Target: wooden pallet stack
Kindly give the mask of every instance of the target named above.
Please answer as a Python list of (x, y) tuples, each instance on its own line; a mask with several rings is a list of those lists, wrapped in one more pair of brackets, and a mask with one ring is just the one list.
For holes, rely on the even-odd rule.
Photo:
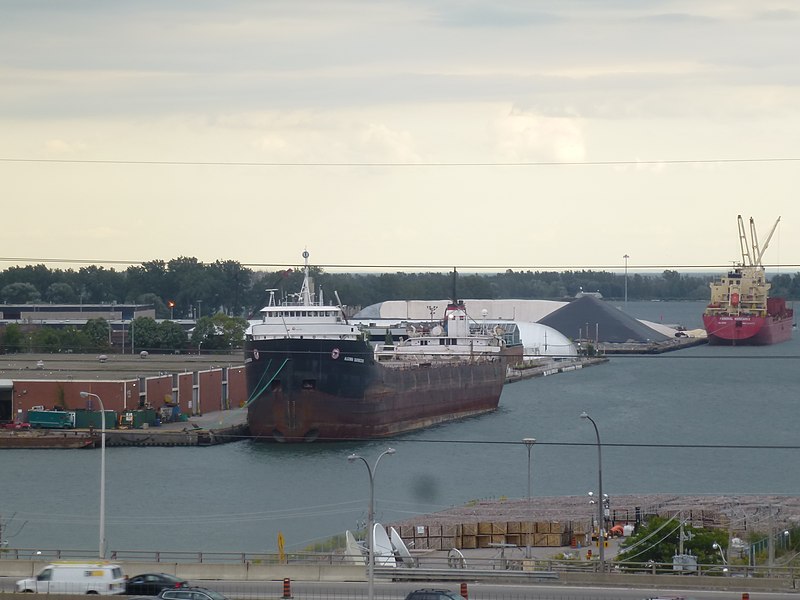
[(587, 525), (578, 521), (541, 521), (537, 522), (527, 521), (499, 521), (463, 523), (456, 525), (401, 525), (399, 532), (405, 543), (417, 550), (437, 550), (489, 548), (497, 544), (508, 544), (521, 547), (528, 545), (539, 547), (553, 547), (568, 546), (575, 535), (585, 535)]

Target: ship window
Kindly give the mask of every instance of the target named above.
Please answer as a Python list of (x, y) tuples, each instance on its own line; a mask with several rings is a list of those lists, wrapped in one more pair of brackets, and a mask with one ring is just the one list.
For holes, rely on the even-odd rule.
[(446, 339), (442, 338), (439, 339), (439, 344), (442, 345), (446, 345)]
[(314, 379), (305, 379), (302, 383), (302, 388), (305, 390), (312, 390), (316, 389), (316, 380)]

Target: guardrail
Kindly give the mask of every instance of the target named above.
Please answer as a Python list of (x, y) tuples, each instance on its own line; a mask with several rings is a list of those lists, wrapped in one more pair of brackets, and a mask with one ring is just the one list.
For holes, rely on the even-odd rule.
[(528, 581), (555, 580), (559, 579), (559, 573), (552, 571), (522, 571), (500, 570), (472, 569), (413, 568), (395, 567), (375, 567), (374, 572), (376, 577), (390, 579), (394, 581), (449, 581), (510, 579)]
[[(460, 578), (467, 572), (488, 572), (506, 575), (520, 573), (519, 577), (530, 577), (530, 573), (565, 573), (569, 572), (600, 573), (598, 560), (554, 559), (524, 559), (499, 555), (491, 557), (469, 555), (455, 564), (445, 555), (420, 552), (414, 555), (414, 568), (399, 567), (393, 568), (376, 567), (376, 572), (403, 573), (405, 577), (417, 577), (408, 573), (414, 570), (422, 578), (425, 571), (434, 571), (438, 574), (453, 572)], [(110, 553), (108, 560), (141, 564), (146, 563), (181, 565), (246, 565), (264, 567), (283, 565), (302, 566), (353, 566), (353, 562), (341, 553), (288, 553), (282, 556), (277, 553), (156, 551), (115, 550)], [(741, 565), (700, 564), (690, 569), (676, 570), (672, 563), (638, 562), (619, 562), (608, 560), (605, 572), (648, 575), (675, 575), (687, 577), (777, 578), (800, 579), (800, 570), (796, 567), (760, 565), (755, 566)], [(3, 548), (0, 552), (0, 560), (30, 561), (34, 563), (46, 563), (58, 560), (97, 560), (96, 550), (80, 550), (70, 549), (48, 550), (13, 548)]]

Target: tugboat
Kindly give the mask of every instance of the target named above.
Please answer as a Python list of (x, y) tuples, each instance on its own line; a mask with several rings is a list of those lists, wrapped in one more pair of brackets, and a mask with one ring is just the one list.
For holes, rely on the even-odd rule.
[(742, 262), (717, 281), (710, 283), (711, 299), (703, 314), (703, 320), (709, 343), (720, 345), (768, 345), (788, 341), (792, 336), (793, 309), (787, 307), (784, 298), (768, 297), (771, 286), (766, 280), (762, 258), (780, 221), (780, 216), (772, 228), (763, 247), (759, 248), (754, 220), (750, 217), (750, 240), (748, 241), (743, 220), (740, 214), (738, 220)]
[(248, 393), (248, 427), (255, 440), (284, 442), (350, 440), (381, 438), (496, 410), (510, 363), (522, 359), (522, 343), (515, 323), (487, 328), (470, 321), (463, 303), (453, 297), (442, 323), (429, 328), (407, 326), (408, 338), (371, 345), (368, 332), (349, 322), (342, 306), (324, 305), (322, 298), (316, 301), (308, 265), (308, 251), (303, 252), (305, 267), (303, 285), (294, 302), (277, 303), (271, 290), (269, 304), (260, 310), (261, 319), (252, 323), (246, 332), (244, 355)]

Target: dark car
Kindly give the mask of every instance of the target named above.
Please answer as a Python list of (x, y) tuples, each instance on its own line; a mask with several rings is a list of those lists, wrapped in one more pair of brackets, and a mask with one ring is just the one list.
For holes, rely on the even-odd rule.
[(458, 593), (447, 589), (420, 589), (411, 592), (407, 595), (405, 600), (464, 600), (462, 596)]
[(159, 600), (228, 600), (228, 598), (222, 594), (213, 590), (201, 587), (188, 587), (177, 589), (168, 589), (162, 590), (158, 596)]
[(130, 595), (157, 596), (164, 589), (184, 588), (189, 586), (187, 581), (177, 577), (164, 573), (146, 573), (130, 577), (126, 583), (125, 594)]

